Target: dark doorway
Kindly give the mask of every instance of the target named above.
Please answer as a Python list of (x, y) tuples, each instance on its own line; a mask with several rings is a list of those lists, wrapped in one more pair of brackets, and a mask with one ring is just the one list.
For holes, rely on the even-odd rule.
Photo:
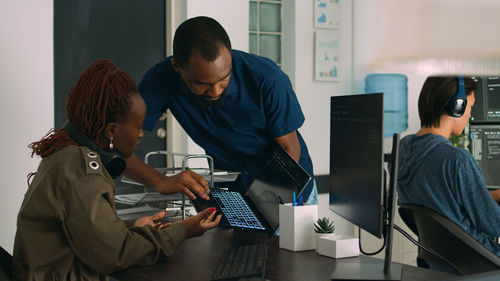
[[(61, 127), (65, 120), (65, 100), (71, 88), (82, 71), (95, 60), (102, 58), (110, 59), (121, 69), (127, 72), (138, 83), (146, 71), (156, 63), (165, 57), (166, 48), (165, 5), (165, 0), (70, 0), (54, 0), (54, 76), (55, 94), (54, 98), (55, 120), (55, 128)], [(146, 153), (153, 150), (166, 150), (166, 139), (157, 137), (157, 128), (165, 128), (165, 120), (157, 123), (152, 132), (146, 132), (136, 153), (141, 160)], [(161, 167), (165, 166), (163, 159), (151, 159), (153, 166)]]

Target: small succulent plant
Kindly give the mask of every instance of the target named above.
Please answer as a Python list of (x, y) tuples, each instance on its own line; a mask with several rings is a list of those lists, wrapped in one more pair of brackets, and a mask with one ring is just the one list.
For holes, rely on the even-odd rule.
[(317, 233), (333, 233), (335, 229), (335, 225), (333, 221), (334, 220), (330, 221), (330, 218), (326, 217), (321, 218), (317, 219), (316, 223), (314, 223), (314, 231)]

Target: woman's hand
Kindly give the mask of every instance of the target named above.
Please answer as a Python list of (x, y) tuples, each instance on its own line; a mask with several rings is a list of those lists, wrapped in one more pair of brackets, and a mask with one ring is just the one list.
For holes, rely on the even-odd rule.
[(153, 221), (158, 220), (164, 218), (166, 214), (166, 211), (162, 211), (150, 216), (148, 216), (142, 217), (136, 220), (133, 225), (135, 227), (142, 227), (146, 225), (149, 225), (155, 228), (164, 228), (170, 225), (169, 223), (165, 224), (163, 224), (159, 222), (156, 223)]
[(212, 207), (204, 210), (200, 212), (195, 216), (193, 216), (183, 221), (177, 222), (184, 224), (187, 230), (187, 238), (201, 235), (205, 232), (210, 229), (217, 227), (222, 217), (222, 214), (220, 214), (215, 218), (216, 208)]

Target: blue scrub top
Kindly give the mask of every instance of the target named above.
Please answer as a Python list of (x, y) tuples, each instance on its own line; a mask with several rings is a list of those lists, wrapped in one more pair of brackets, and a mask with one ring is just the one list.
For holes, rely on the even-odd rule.
[[(162, 113), (169, 109), (188, 135), (213, 158), (216, 169), (237, 171), (242, 173), (230, 187), (235, 190), (244, 191), (249, 187), (262, 165), (271, 155), (277, 144), (273, 138), (279, 137), (294, 131), (301, 127), (304, 121), (304, 116), (288, 76), (273, 62), (266, 58), (232, 49), (232, 66), (231, 79), (226, 91), (226, 98), (221, 105), (202, 107), (197, 104), (193, 95), (186, 86), (180, 76), (173, 68), (170, 56), (158, 63), (147, 72), (138, 86), (147, 106), (147, 113), (143, 126), (145, 130), (152, 130)], [(297, 132), (301, 148), (300, 164), (313, 178), (313, 167), (307, 148), (301, 135)], [(307, 199), (314, 185), (312, 179), (302, 194)]]

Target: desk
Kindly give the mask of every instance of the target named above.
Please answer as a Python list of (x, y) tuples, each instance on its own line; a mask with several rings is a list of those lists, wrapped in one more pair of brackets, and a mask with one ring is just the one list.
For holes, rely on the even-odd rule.
[[(112, 277), (123, 281), (142, 280), (210, 280), (219, 258), (223, 250), (233, 244), (238, 245), (256, 242), (265, 242), (269, 245), (265, 278), (272, 280), (285, 280), (289, 281), (300, 280), (312, 281), (321, 280), (329, 280), (337, 260), (319, 255), (314, 250), (309, 251), (295, 252), (279, 249), (279, 237), (270, 237), (266, 235), (218, 228), (207, 232), (202, 236), (185, 240), (173, 256), (167, 257), (152, 266), (134, 267), (112, 274)], [(382, 260), (364, 256), (353, 258), (341, 259), (337, 261), (358, 263), (367, 260), (380, 262), (382, 271)]]
[(308, 251), (296, 253), (278, 248), (279, 242), (278, 236), (269, 238), (263, 234), (246, 232), (220, 228), (216, 228), (207, 232), (201, 236), (184, 241), (173, 256), (168, 257), (152, 266), (135, 267), (113, 274), (114, 278), (125, 281), (138, 280), (210, 280), (223, 250), (234, 243), (235, 245), (265, 241), (269, 246), (266, 267), (266, 278), (273, 280), (329, 280), (333, 266), (334, 260), (330, 258), (321, 256), (314, 251)]

